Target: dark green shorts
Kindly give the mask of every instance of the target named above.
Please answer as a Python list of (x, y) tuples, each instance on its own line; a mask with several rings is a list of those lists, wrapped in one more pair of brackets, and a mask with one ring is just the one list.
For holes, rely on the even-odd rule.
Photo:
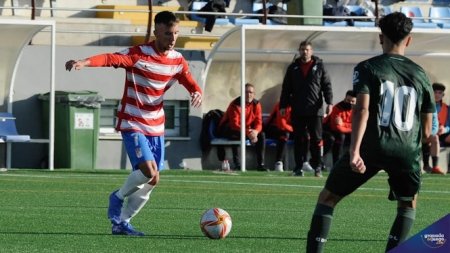
[(355, 173), (351, 170), (350, 163), (350, 156), (348, 152), (346, 152), (333, 167), (326, 182), (325, 188), (336, 195), (344, 197), (352, 193), (381, 170), (384, 169), (389, 177), (388, 182), (390, 186), (389, 200), (410, 201), (414, 200), (414, 195), (418, 193), (420, 189), (422, 178), (421, 171), (413, 172), (404, 172), (403, 168), (395, 168), (391, 169), (376, 167), (366, 163), (366, 170), (364, 174)]

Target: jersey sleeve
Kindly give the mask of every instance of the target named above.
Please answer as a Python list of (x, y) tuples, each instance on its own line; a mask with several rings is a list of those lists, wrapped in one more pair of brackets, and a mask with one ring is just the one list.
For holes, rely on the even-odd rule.
[(353, 91), (357, 93), (360, 93), (369, 94), (371, 89), (370, 85), (371, 75), (372, 75), (365, 62), (362, 62), (357, 65), (354, 69), (353, 78)]
[(136, 53), (137, 48), (133, 47), (132, 48), (128, 48), (116, 53), (110, 54), (102, 54), (94, 56), (88, 58), (90, 62), (90, 67), (103, 67), (128, 68), (133, 66), (139, 60), (139, 56)]
[(255, 118), (253, 124), (254, 129), (259, 133), (261, 133), (262, 129), (262, 108), (260, 102), (253, 106), (256, 106), (255, 111)]
[(182, 59), (182, 69), (180, 73), (178, 73), (175, 77), (179, 82), (182, 85), (188, 90), (191, 95), (196, 92), (197, 92), (202, 95), (202, 92), (200, 88), (192, 76), (192, 74), (189, 69), (188, 65), (185, 59), (183, 57)]

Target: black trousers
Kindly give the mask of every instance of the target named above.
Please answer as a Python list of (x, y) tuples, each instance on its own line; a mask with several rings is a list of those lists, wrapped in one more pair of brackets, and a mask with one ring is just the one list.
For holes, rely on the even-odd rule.
[[(265, 148), (265, 134), (262, 130), (257, 136), (258, 140), (255, 145), (256, 149), (257, 161), (258, 165), (264, 164), (265, 156), (264, 158)], [(219, 131), (221, 131), (220, 136), (232, 140), (240, 140), (240, 132), (236, 131), (227, 128), (223, 128)], [(235, 166), (240, 166), (240, 161), (239, 157), (240, 151), (240, 145), (232, 145), (233, 161)], [(225, 160), (226, 155), (225, 146), (217, 146), (217, 154), (219, 161)]]
[(286, 148), (287, 141), (290, 139), (293, 139), (293, 135), (288, 131), (285, 131), (280, 129), (273, 125), (264, 125), (263, 131), (268, 139), (272, 139), (276, 140), (276, 147), (277, 151), (276, 156), (276, 161), (283, 161), (285, 156)]
[(310, 165), (315, 169), (321, 169), (323, 162), (323, 143), (322, 136), (323, 132), (322, 127), (323, 116), (302, 116), (298, 117), (294, 117), (291, 119), (293, 124), (294, 134), (294, 149), (296, 168), (294, 169), (302, 169), (304, 150), (305, 146), (304, 141), (308, 141), (305, 137), (307, 132), (309, 132), (310, 140), (310, 146), (311, 158)]

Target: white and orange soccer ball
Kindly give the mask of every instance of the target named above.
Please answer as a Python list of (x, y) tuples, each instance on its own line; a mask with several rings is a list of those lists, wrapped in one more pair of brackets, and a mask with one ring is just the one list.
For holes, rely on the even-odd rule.
[(224, 238), (228, 235), (231, 230), (232, 226), (232, 219), (230, 215), (224, 210), (220, 208), (211, 208), (204, 213), (201, 218), (200, 223), (200, 227), (204, 235), (211, 239), (220, 239)]

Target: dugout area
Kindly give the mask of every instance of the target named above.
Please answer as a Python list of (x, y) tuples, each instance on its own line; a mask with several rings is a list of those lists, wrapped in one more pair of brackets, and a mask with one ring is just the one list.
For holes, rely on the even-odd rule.
[[(35, 66), (38, 71), (46, 71), (50, 77), (49, 89), (44, 92), (50, 92), (49, 131), (49, 139), (32, 139), (28, 142), (35, 143), (48, 143), (49, 156), (48, 165), (50, 170), (53, 170), (54, 138), (54, 110), (55, 70), (54, 66), (55, 56), (55, 21), (29, 20), (16, 20), (0, 19), (0, 33), (2, 37), (0, 41), (0, 107), (1, 112), (13, 113), (14, 118), (21, 117), (29, 117), (33, 115), (14, 115), (13, 111), (14, 93), (22, 91), (14, 89), (14, 83), (19, 62), (23, 51), (35, 35), (43, 29), (47, 29), (51, 42), (48, 51), (48, 56), (50, 60), (50, 66), (41, 66), (37, 60)], [(6, 142), (4, 146), (6, 146), (6, 156), (4, 156), (5, 150), (0, 148), (2, 154), (0, 160), (6, 160), (5, 164), (7, 168), (11, 168), (11, 142)], [(30, 80), (33, 80), (33, 76), (29, 76)], [(34, 85), (31, 81), (29, 85)], [(35, 123), (40, 125), (40, 122)]]
[[(381, 53), (381, 48), (378, 37), (380, 30), (375, 27), (338, 27), (306, 26), (279, 26), (243, 25), (234, 28), (222, 36), (210, 53), (200, 82), (203, 88), (205, 97), (202, 112), (206, 114), (209, 110), (216, 109), (226, 110), (229, 103), (243, 92), (245, 83), (249, 82), (255, 85), (256, 97), (262, 103), (263, 113), (269, 113), (279, 98), (283, 78), (287, 67), (297, 56), (297, 50), (301, 41), (309, 40), (313, 43), (314, 54), (323, 59), (331, 77), (335, 104), (342, 100), (346, 91), (352, 88), (353, 68), (357, 63)], [(432, 82), (441, 82), (448, 86), (450, 79), (450, 73), (448, 66), (450, 59), (450, 48), (447, 44), (450, 40), (450, 29), (412, 29), (412, 41), (406, 52), (406, 56), (422, 66), (427, 72)], [(219, 163), (214, 150), (208, 154), (203, 154), (202, 163), (202, 168), (216, 168)], [(256, 165), (253, 152), (247, 155), (245, 147), (241, 149), (242, 165), (244, 169), (245, 162), (250, 163), (246, 168), (253, 169)], [(266, 150), (266, 163), (272, 170), (272, 163), (271, 152)], [(231, 157), (231, 150), (227, 150), (227, 157)], [(292, 155), (290, 164), (294, 164)]]

